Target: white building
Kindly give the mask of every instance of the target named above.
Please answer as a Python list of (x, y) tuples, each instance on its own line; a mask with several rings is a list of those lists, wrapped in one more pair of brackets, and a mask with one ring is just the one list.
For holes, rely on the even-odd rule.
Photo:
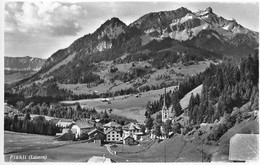
[(119, 129), (114, 128), (110, 128), (104, 131), (104, 132), (106, 136), (106, 141), (109, 142), (120, 142), (122, 139), (122, 135), (121, 137), (122, 131)]

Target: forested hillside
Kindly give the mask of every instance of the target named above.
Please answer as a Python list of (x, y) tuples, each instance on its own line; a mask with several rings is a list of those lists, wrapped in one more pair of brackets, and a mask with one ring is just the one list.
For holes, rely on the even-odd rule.
[[(234, 108), (237, 107), (239, 108), (245, 104), (249, 102), (249, 109), (252, 111), (258, 109), (258, 97), (259, 93), (258, 88), (259, 61), (258, 56), (258, 50), (255, 50), (254, 53), (242, 58), (238, 64), (230, 59), (223, 60), (223, 63), (216, 65), (212, 65), (204, 72), (191, 77), (179, 84), (179, 90), (174, 91), (170, 91), (166, 93), (166, 106), (174, 105), (173, 109), (178, 112), (177, 116), (181, 114), (181, 108), (179, 105), (179, 100), (183, 98), (185, 94), (201, 84), (203, 84), (203, 87), (201, 96), (192, 94), (190, 99), (188, 109), (184, 111), (188, 114), (191, 125), (199, 124), (203, 122), (212, 123), (216, 120), (220, 120), (220, 119), (225, 113), (230, 114), (232, 113)], [(146, 116), (148, 117), (153, 114), (161, 110), (163, 101), (163, 96), (162, 95), (158, 101), (150, 102), (147, 103), (147, 108)]]
[(219, 120), (221, 116), (224, 116), (224, 113), (231, 114), (234, 107), (240, 107), (249, 101), (249, 107), (250, 111), (258, 109), (258, 97), (259, 93), (258, 88), (258, 79), (259, 71), (258, 67), (259, 63), (258, 50), (256, 50), (253, 54), (248, 56), (241, 59), (239, 66), (237, 66), (231, 61), (226, 61), (219, 65), (211, 65), (205, 72), (201, 97), (199, 98), (192, 96), (189, 103), (188, 112), (190, 119), (191, 124), (199, 124), (203, 122), (207, 122), (212, 123), (216, 120)]

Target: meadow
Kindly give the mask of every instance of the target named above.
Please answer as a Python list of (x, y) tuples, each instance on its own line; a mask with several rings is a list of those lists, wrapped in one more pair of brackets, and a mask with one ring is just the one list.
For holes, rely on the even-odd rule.
[[(81, 105), (90, 108), (96, 107), (95, 108), (98, 112), (107, 110), (111, 108), (113, 110), (112, 113), (115, 114), (122, 115), (126, 117), (135, 119), (139, 122), (143, 123), (145, 119), (144, 115), (146, 110), (146, 106), (148, 101), (152, 102), (159, 99), (160, 96), (164, 94), (164, 89), (158, 89), (160, 90), (156, 90), (140, 93), (142, 94), (137, 96), (133, 94), (129, 95), (119, 96), (112, 98), (108, 98), (112, 104), (108, 104), (108, 102), (103, 102), (102, 103), (101, 98), (95, 99), (89, 99), (70, 101), (62, 101), (61, 103), (71, 104), (72, 103), (79, 102), (80, 104)], [(176, 86), (172, 86), (165, 89), (168, 91), (173, 90), (177, 87)]]

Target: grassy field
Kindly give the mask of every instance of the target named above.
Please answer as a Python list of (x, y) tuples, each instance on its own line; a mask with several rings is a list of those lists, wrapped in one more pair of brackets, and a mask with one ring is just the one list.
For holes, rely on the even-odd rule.
[(5, 131), (4, 134), (4, 154), (14, 153), (33, 150), (39, 149), (43, 149), (47, 148), (60, 146), (63, 145), (68, 144), (71, 142), (63, 141), (58, 141), (53, 139), (55, 138), (51, 136), (47, 136), (32, 134), (20, 133)]
[[(74, 162), (87, 161), (90, 157), (95, 155), (97, 156), (101, 156), (108, 153), (105, 147), (101, 147), (94, 144), (82, 143), (77, 141), (73, 142), (67, 141), (60, 141), (54, 140), (54, 137), (41, 135), (29, 134), (10, 132), (5, 131), (4, 136), (4, 149), (5, 161), (15, 161), (19, 162), (38, 161), (51, 162), (55, 161), (62, 162)], [(47, 156), (46, 160), (41, 159), (35, 160), (29, 160), (29, 155), (40, 156)], [(28, 158), (24, 160), (22, 159), (17, 160), (13, 159), (14, 156), (18, 156), (24, 155)]]
[(8, 73), (10, 72), (5, 72), (4, 78), (4, 82), (7, 84), (11, 84), (15, 82), (17, 82), (25, 78), (27, 78), (31, 76), (36, 73), (35, 71), (27, 72), (26, 71), (22, 72), (16, 71), (18, 72), (12, 72)]
[[(62, 101), (62, 103), (72, 103), (79, 102), (80, 104), (90, 108), (95, 107), (97, 111), (102, 111), (107, 110), (111, 108), (113, 109), (112, 113), (115, 114), (121, 115), (138, 120), (140, 122), (144, 122), (145, 116), (144, 116), (146, 109), (146, 105), (148, 101), (154, 101), (159, 99), (160, 95), (164, 94), (164, 89), (158, 89), (160, 90), (155, 90), (147, 92), (143, 92), (140, 96), (141, 97), (136, 97), (135, 95), (131, 95), (119, 96), (113, 98), (109, 98), (112, 104), (108, 104), (107, 102), (103, 102), (102, 103), (101, 98), (97, 99), (75, 100), (77, 101)], [(176, 86), (171, 86), (166, 89), (167, 91), (174, 90)]]
[[(201, 157), (200, 155), (201, 153), (197, 151), (198, 144), (185, 141), (181, 136), (177, 136), (176, 138), (172, 139), (168, 139), (159, 143), (153, 144), (150, 148), (143, 152), (131, 154), (122, 154), (114, 155), (110, 154), (104, 146), (99, 146), (93, 143), (69, 142), (62, 142), (53, 140), (53, 138), (45, 136), (38, 135), (22, 134), (17, 133), (5, 132), (5, 144), (4, 148), (5, 152), (5, 161), (18, 162), (87, 162), (90, 157), (95, 156), (105, 156), (114, 160), (117, 162), (165, 162), (163, 161), (171, 162), (183, 162), (181, 161), (190, 162), (199, 162)], [(118, 150), (125, 149), (125, 150), (136, 151), (140, 150), (140, 146), (125, 146), (116, 149)], [(41, 159), (29, 160), (30, 155), (37, 156), (44, 156), (46, 159)], [(16, 156), (22, 156), (27, 159), (12, 159)]]
[[(169, 139), (159, 142), (157, 142), (154, 144), (148, 149), (142, 152), (136, 153), (127, 153), (118, 154), (118, 158), (115, 159), (116, 161), (121, 162), (201, 162), (202, 160), (202, 153), (198, 150), (201, 146), (198, 141), (191, 141), (183, 139), (182, 135), (177, 135), (175, 138)], [(124, 150), (122, 151), (128, 150), (135, 151), (134, 146), (130, 146), (125, 147), (125, 145), (123, 149), (119, 147), (117, 150), (119, 151)]]

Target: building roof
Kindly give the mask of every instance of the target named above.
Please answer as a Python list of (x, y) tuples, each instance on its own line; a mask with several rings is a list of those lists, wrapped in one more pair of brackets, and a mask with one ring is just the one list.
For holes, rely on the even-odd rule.
[(59, 120), (60, 119), (50, 119), (49, 122), (51, 122), (53, 124), (57, 124)]
[(91, 128), (94, 127), (94, 124), (93, 124), (88, 121), (83, 120), (79, 120), (75, 122), (75, 126), (76, 125), (81, 129), (87, 128)]
[(109, 128), (114, 127), (123, 127), (121, 125), (113, 121), (110, 122), (102, 126), (107, 127), (111, 127)]
[(91, 157), (88, 161), (88, 163), (110, 163), (115, 162), (115, 161), (109, 158), (97, 156), (95, 156)]
[(259, 160), (259, 152), (258, 148), (259, 144), (259, 135), (257, 134), (236, 134), (230, 139), (229, 154), (229, 160), (236, 161), (255, 161)]
[(65, 119), (63, 118), (58, 121), (60, 122), (73, 122), (73, 119)]
[(114, 131), (118, 132), (120, 131), (114, 128), (110, 128), (106, 130), (105, 129), (104, 134), (108, 134), (109, 132)]
[(128, 138), (130, 138), (135, 139), (131, 136), (130, 135), (126, 136), (122, 139), (124, 140)]
[(95, 128), (95, 129), (92, 130), (87, 134), (90, 135), (96, 132), (101, 132), (99, 133), (105, 134), (105, 133)]
[(132, 122), (123, 126), (123, 130), (139, 130), (142, 128), (138, 127), (140, 126), (135, 123)]

